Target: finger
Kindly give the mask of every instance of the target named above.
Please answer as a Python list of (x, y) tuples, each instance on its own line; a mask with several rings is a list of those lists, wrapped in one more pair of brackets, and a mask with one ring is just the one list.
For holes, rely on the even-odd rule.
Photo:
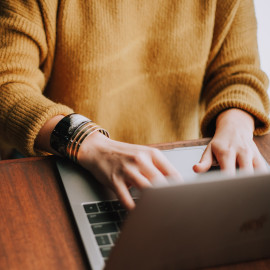
[(117, 186), (114, 186), (114, 190), (118, 198), (124, 207), (125, 207), (129, 210), (130, 210), (134, 209), (135, 205), (134, 201), (129, 191), (129, 190), (124, 181), (119, 180), (118, 182), (117, 180)]
[(150, 163), (148, 164), (142, 168), (140, 172), (153, 184), (155, 185), (159, 185), (163, 184), (164, 185), (168, 185), (168, 183), (167, 179), (155, 165)]
[(129, 167), (128, 171), (126, 171), (125, 176), (125, 182), (134, 186), (139, 189), (148, 188), (152, 186), (151, 181), (145, 176), (135, 167)]
[(237, 159), (236, 157), (236, 161), (238, 165), (239, 169), (244, 170), (242, 171), (253, 173), (254, 171), (253, 167), (253, 163), (252, 156), (250, 154), (246, 153), (245, 154), (241, 153), (243, 154), (238, 154)]
[(253, 164), (254, 170), (264, 172), (269, 172), (269, 169), (265, 160), (259, 150), (257, 146), (253, 140), (253, 146), (252, 148), (254, 152)]
[(225, 150), (223, 151), (219, 151), (215, 154), (218, 162), (220, 166), (220, 169), (224, 171), (229, 174), (234, 175), (236, 172), (236, 155), (235, 151), (231, 150)]
[(153, 155), (152, 159), (153, 163), (157, 169), (161, 172), (161, 174), (167, 177), (173, 181), (179, 182), (183, 182), (183, 179), (180, 173), (179, 172), (170, 162), (159, 150), (158, 150), (154, 152)]
[(211, 144), (208, 144), (208, 145), (203, 154), (199, 162), (193, 166), (193, 170), (197, 173), (201, 173), (206, 172), (211, 168), (213, 161), (213, 156), (212, 151)]
[(268, 172), (269, 170), (264, 159), (263, 158), (259, 152), (254, 158), (253, 161), (253, 165), (255, 170), (258, 171), (264, 172)]

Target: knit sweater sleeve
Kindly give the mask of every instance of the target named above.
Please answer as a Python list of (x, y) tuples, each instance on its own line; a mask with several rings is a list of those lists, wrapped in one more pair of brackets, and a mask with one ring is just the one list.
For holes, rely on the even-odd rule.
[(232, 108), (239, 108), (250, 113), (255, 119), (255, 130), (254, 135), (262, 135), (269, 131), (270, 125), (269, 116), (269, 98), (266, 91), (268, 84), (268, 80), (266, 76), (260, 69), (256, 37), (256, 20), (252, 0), (241, 0), (239, 1), (219, 1), (217, 5), (215, 26), (211, 50), (209, 57), (208, 66), (206, 71), (202, 95), (202, 103), (205, 109), (205, 113), (201, 123), (201, 128), (203, 136), (213, 136), (215, 128), (215, 120), (218, 114), (227, 109)]
[(41, 5), (36, 1), (9, 1), (5, 0), (0, 2), (0, 99), (0, 138), (1, 144), (5, 143), (17, 149), (25, 155), (36, 155), (41, 153), (36, 152), (34, 148), (34, 141), (40, 129), (48, 119), (56, 115), (61, 114), (65, 115), (71, 113), (71, 109), (63, 105), (55, 103), (45, 97), (42, 93), (50, 74), (49, 67), (52, 60), (51, 49), (47, 36), (41, 9)]

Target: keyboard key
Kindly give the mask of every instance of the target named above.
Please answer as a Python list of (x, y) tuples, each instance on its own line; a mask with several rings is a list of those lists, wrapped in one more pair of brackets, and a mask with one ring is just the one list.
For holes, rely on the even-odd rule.
[(90, 213), (99, 212), (98, 208), (96, 203), (91, 203), (93, 204), (89, 204), (83, 205), (84, 209), (86, 213)]
[(112, 233), (114, 234), (110, 234), (111, 239), (114, 244), (115, 244), (116, 241), (119, 235), (118, 233)]
[(101, 213), (102, 212), (110, 212), (112, 211), (112, 207), (110, 202), (109, 201), (106, 201), (98, 203), (98, 207)]
[(117, 227), (115, 223), (104, 223), (102, 224), (96, 224), (91, 226), (94, 233), (95, 234), (102, 234), (109, 233), (118, 232), (118, 231)]
[(96, 236), (96, 240), (99, 246), (104, 245), (110, 245), (111, 243), (111, 242), (108, 236), (106, 235), (99, 235), (101, 236)]
[(97, 223), (108, 222), (119, 221), (120, 219), (120, 218), (117, 212), (105, 212), (103, 213), (89, 214), (87, 215), (88, 219), (91, 224)]
[(101, 247), (100, 249), (101, 253), (104, 258), (108, 258), (111, 250), (113, 248), (110, 246), (108, 247)]
[(113, 201), (111, 202), (112, 204), (113, 209), (117, 211), (118, 210), (125, 210), (125, 208), (121, 205), (120, 201)]
[(118, 224), (117, 225), (119, 229), (120, 232), (123, 224), (123, 223), (124, 222), (120, 221), (116, 223)]
[(220, 170), (220, 166), (211, 166), (209, 170), (207, 171), (219, 171)]

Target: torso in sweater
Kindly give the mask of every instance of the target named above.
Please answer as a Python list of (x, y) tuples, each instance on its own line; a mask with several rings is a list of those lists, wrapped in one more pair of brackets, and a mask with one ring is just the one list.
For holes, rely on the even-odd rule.
[[(256, 21), (252, 0), (216, 0), (210, 1), (188, 0), (85, 0), (36, 0), (20, 1), (6, 0), (0, 2), (0, 81), (0, 126), (5, 130), (0, 137), (4, 141), (30, 155), (35, 155), (34, 142), (40, 129), (48, 119), (57, 114), (69, 114), (73, 110), (88, 117), (109, 131), (112, 139), (141, 144), (148, 144), (198, 138), (200, 134), (199, 122), (203, 136), (212, 136), (215, 129), (215, 118), (223, 110), (234, 107), (250, 112), (256, 118), (256, 129), (253, 134), (260, 135), (268, 131), (270, 127), (269, 115), (269, 100), (267, 94), (267, 77), (260, 71), (256, 39)], [(63, 103), (66, 107), (54, 102)]]
[(59, 8), (57, 20), (55, 56), (50, 82), (44, 93), (52, 99), (70, 106), (77, 112), (87, 116), (111, 132), (111, 137), (117, 140), (140, 143), (154, 143), (196, 138), (199, 136), (199, 104), (202, 85), (213, 34), (215, 7), (214, 1), (192, 1), (76, 1), (68, 0), (62, 2)]

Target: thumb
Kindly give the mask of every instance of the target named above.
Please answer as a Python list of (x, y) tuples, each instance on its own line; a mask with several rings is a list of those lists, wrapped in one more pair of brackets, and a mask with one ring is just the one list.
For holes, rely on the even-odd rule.
[(211, 168), (213, 160), (211, 145), (209, 143), (203, 154), (199, 162), (200, 163), (195, 164), (193, 167), (194, 172), (198, 173), (202, 173), (206, 172)]

